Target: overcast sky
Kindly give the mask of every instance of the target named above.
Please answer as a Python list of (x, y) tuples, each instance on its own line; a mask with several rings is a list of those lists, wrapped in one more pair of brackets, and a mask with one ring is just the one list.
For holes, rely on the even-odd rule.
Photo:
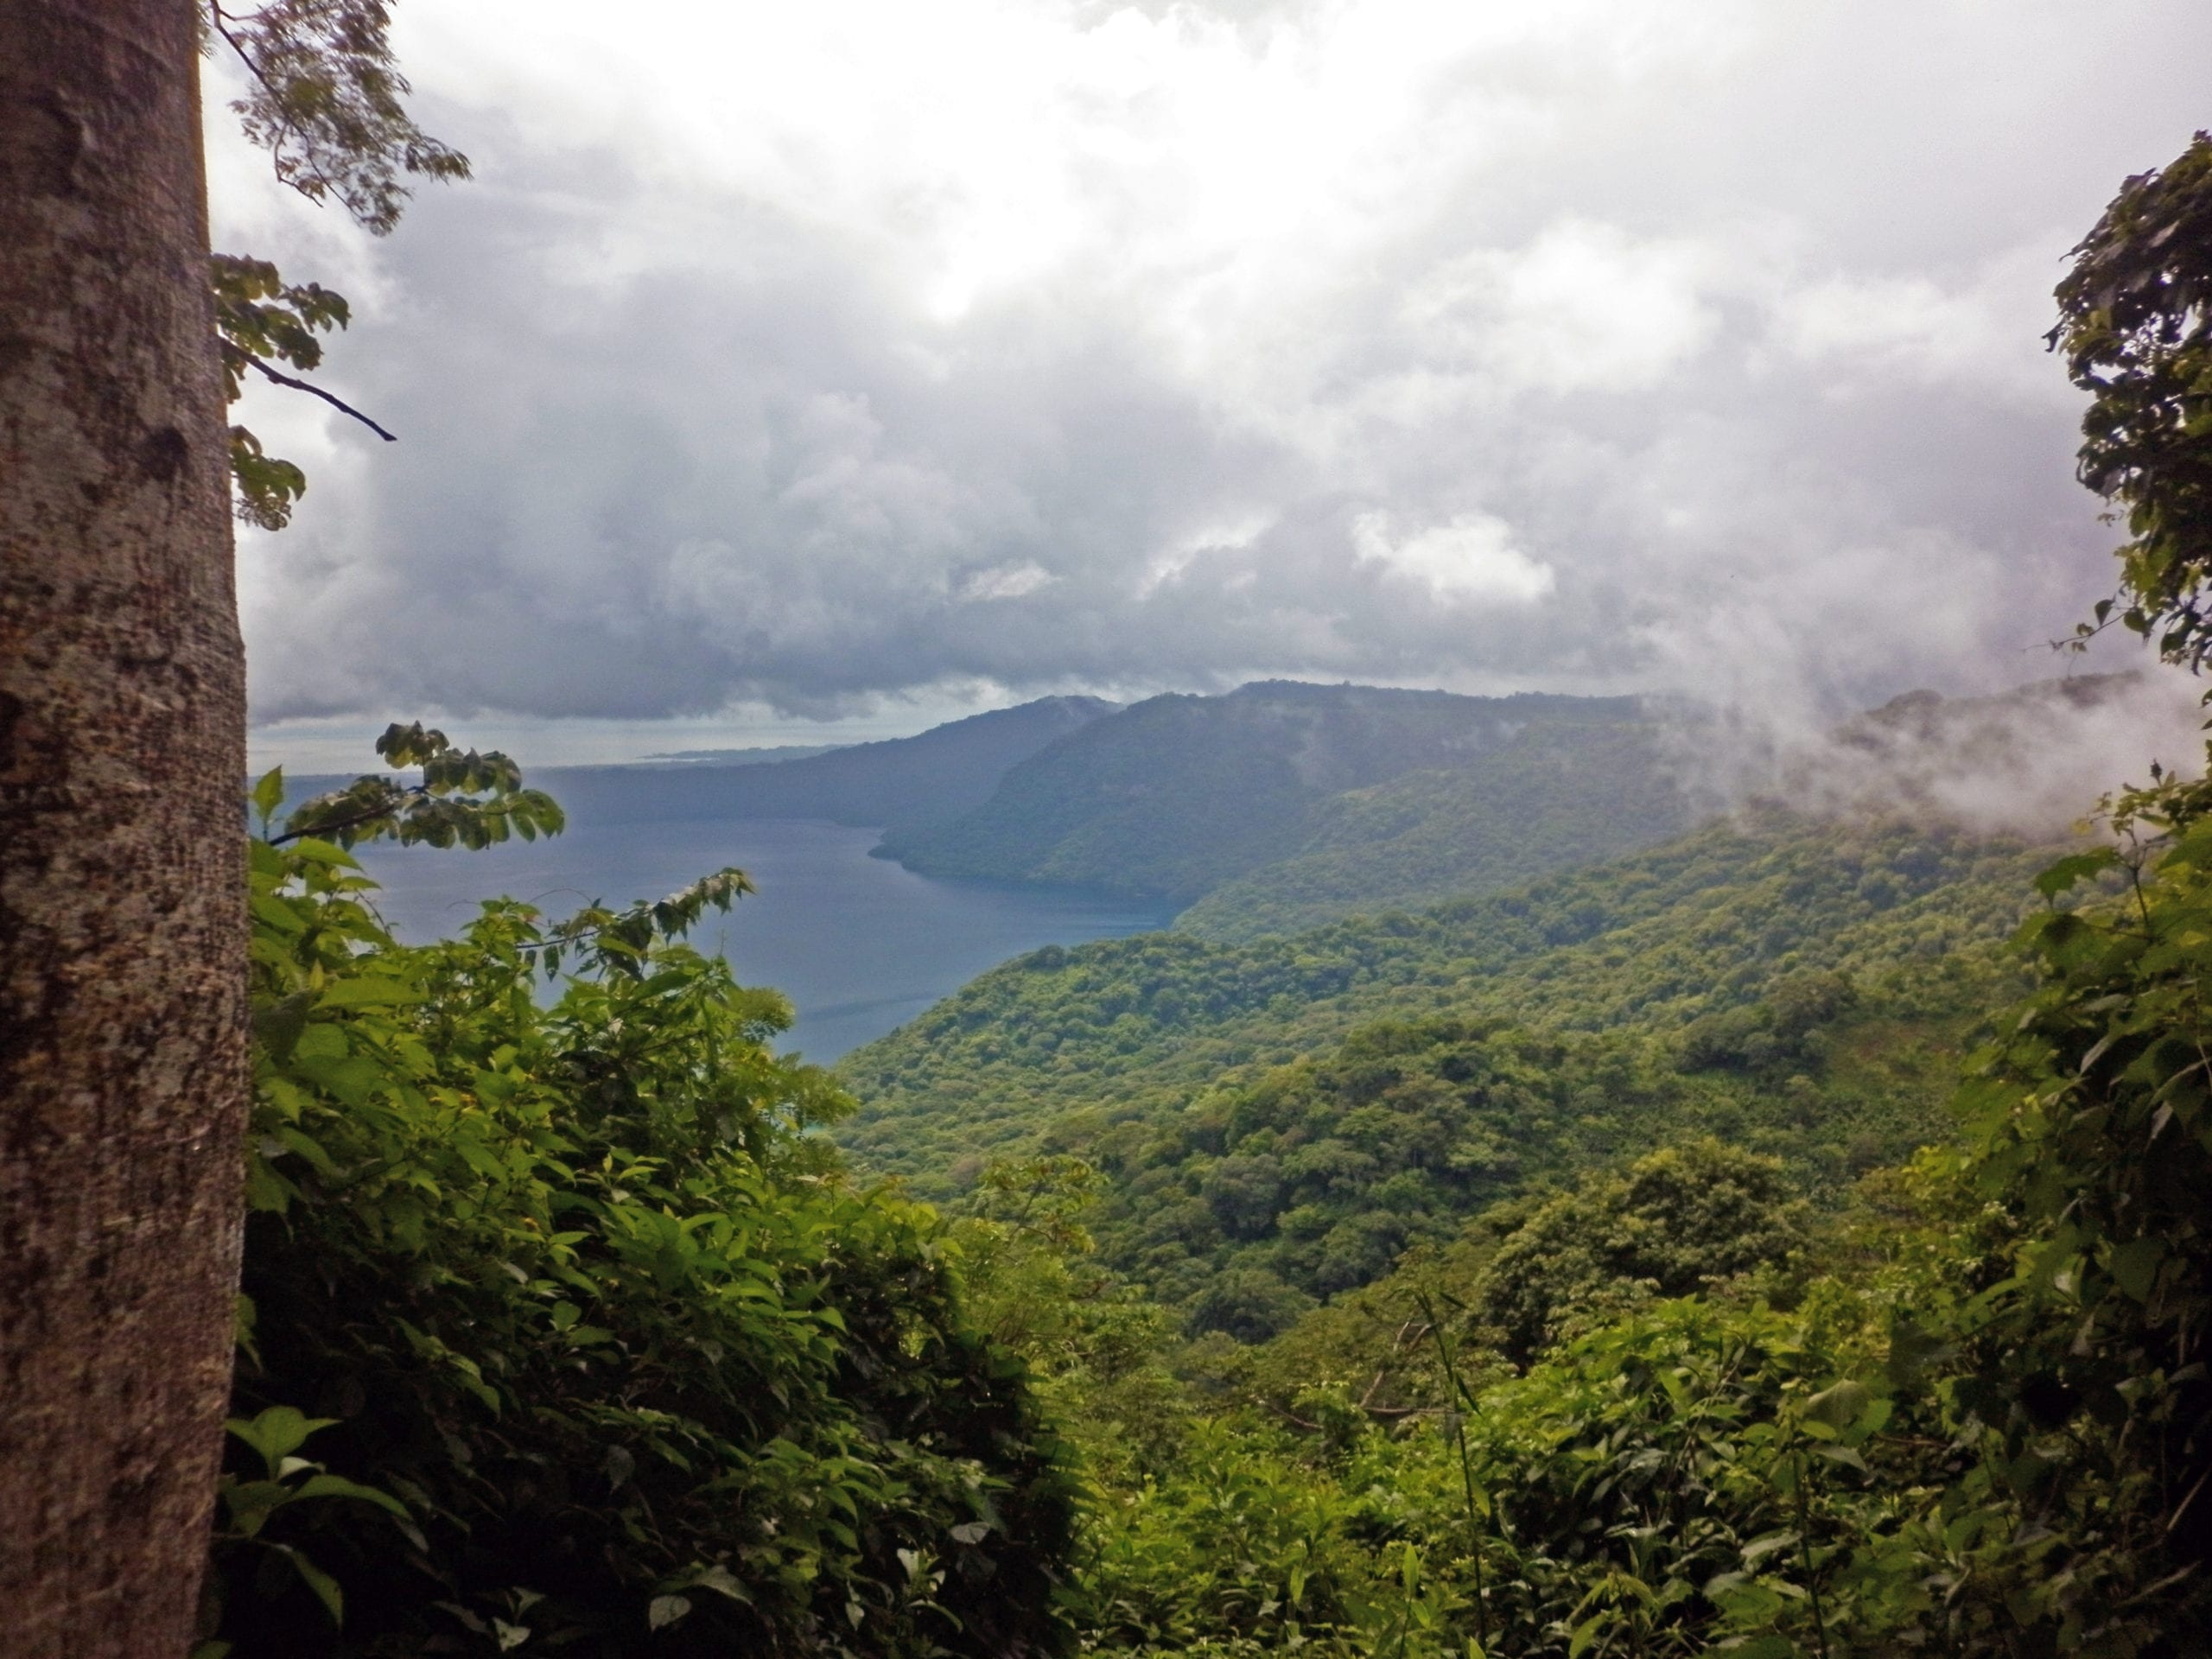
[(325, 378), (402, 435), (390, 446), (303, 399), (255, 396), (249, 417), (311, 475), (294, 528), (240, 548), (258, 750), (270, 759), (347, 764), (359, 730), (424, 711), (543, 763), (705, 745), (872, 737), (1052, 690), (1135, 696), (1281, 676), (1507, 690), (1667, 689), (1805, 712), (1866, 703), (1915, 686), (1981, 690), (2060, 671), (2037, 650), (2108, 589), (2110, 531), (2070, 474), (2078, 398), (2041, 345), (2063, 257), (2126, 174), (2165, 162), (2212, 116), (2212, 10), (2201, 0), (1547, 0), (1547, 3), (727, 3), (404, 0), (397, 32), (424, 124), (474, 159), (474, 182), (426, 188), (394, 237), (377, 242), (284, 197), (222, 120), (210, 117), (217, 240), (344, 289), (359, 313)]

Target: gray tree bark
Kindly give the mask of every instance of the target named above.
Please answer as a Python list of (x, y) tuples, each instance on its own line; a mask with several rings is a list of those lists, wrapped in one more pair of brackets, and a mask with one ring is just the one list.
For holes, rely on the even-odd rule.
[(208, 289), (194, 0), (0, 0), (0, 1655), (173, 1659), (190, 1646), (230, 1370), (245, 1109), (244, 672), (233, 596), (226, 435)]

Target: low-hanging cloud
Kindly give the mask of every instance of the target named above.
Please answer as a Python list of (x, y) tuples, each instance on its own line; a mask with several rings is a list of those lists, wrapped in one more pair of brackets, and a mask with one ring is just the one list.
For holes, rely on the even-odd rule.
[(2205, 761), (2203, 687), (2192, 676), (2159, 667), (2115, 675), (2080, 674), (2043, 680), (1983, 696), (1949, 699), (1923, 688), (1823, 729), (1798, 725), (1775, 712), (1739, 704), (1725, 709), (1676, 707), (1663, 726), (1676, 776), (1709, 808), (1776, 802), (1800, 813), (1834, 818), (1897, 818), (1981, 835), (2011, 835), (2034, 841), (2057, 840), (2093, 820), (2103, 797), (2152, 781), (2152, 766), (2183, 776), (2201, 775)]
[[(2108, 588), (2111, 532), (2070, 478), (2075, 401), (2038, 342), (2063, 255), (2124, 175), (2174, 154), (2204, 116), (2193, 67), (2212, 60), (2212, 14), (2181, 0), (2079, 8), (2038, 0), (1995, 14), (1973, 0), (1773, 7), (1694, 0), (1658, 29), (1628, 0), (1566, 7), (957, 5), (886, 9), (876, 29), (675, 4), (628, 49), (581, 4), (433, 8), (405, 48), (430, 118), (478, 159), (478, 181), (429, 194), (361, 272), (364, 317), (332, 354), (332, 378), (404, 437), (374, 447), (309, 410), (255, 410), (313, 478), (295, 530), (248, 545), (245, 593), (260, 719), (423, 708), (645, 720), (750, 704), (820, 718), (926, 691), (1198, 689), (1265, 675), (1587, 690), (1669, 689), (1815, 715), (1915, 684), (2002, 684), (2043, 671), (2028, 653)], [(241, 235), (272, 224), (242, 196), (229, 209)]]

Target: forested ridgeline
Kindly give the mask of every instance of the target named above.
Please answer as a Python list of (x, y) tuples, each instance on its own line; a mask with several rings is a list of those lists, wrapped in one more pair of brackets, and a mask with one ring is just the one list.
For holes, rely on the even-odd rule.
[[(868, 1166), (905, 1173), (924, 1194), (956, 1194), (983, 1155), (1061, 1149), (1116, 1160), (1183, 1122), (1225, 1116), (1222, 1102), (1267, 1068), (1321, 1057), (1366, 1023), (1430, 1016), (1612, 1036), (1576, 1052), (1608, 1052), (1631, 1071), (1676, 1065), (1635, 1058), (1665, 1051), (1707, 1079), (1684, 1094), (1713, 1102), (1728, 1089), (1695, 1054), (1745, 1046), (1745, 1076), (1783, 1064), (1757, 1040), (1764, 1002), (1793, 979), (1831, 975), (1856, 1043), (1886, 1027), (1948, 1040), (2003, 992), (1996, 945), (2018, 921), (2041, 855), (2016, 842), (1890, 820), (1819, 821), (1772, 810), (1716, 822), (1667, 846), (1503, 893), (1408, 913), (1355, 918), (1293, 937), (1216, 944), (1180, 934), (1149, 935), (1032, 953), (980, 978), (906, 1027), (847, 1058), (841, 1071), (864, 1103), (840, 1138)], [(1893, 1135), (1942, 1094), (1941, 1067), (1923, 1076), (1923, 1105), (1889, 1123)]]
[(1816, 816), (1909, 814), (1930, 823), (2056, 836), (2112, 783), (2109, 756), (2138, 745), (2188, 755), (2196, 735), (2187, 694), (2141, 676), (2078, 675), (1963, 699), (1913, 691), (1828, 730), (1801, 729), (1674, 699), (1465, 696), (1363, 686), (1263, 682), (1219, 696), (1162, 696), (1090, 721), (1010, 766), (986, 801), (924, 833), (893, 827), (880, 851), (925, 873), (1092, 887), (1182, 907), (1175, 929), (1226, 942), (1302, 931), (1350, 915), (1431, 905), (1521, 886), (1546, 874), (1606, 861), (1675, 837), (1715, 812), (1755, 799), (1783, 800)]

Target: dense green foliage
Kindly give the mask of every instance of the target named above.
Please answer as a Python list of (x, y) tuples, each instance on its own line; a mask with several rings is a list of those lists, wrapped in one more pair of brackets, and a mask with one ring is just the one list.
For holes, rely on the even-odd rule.
[[(1030, 1653), (1061, 1644), (1053, 1591), (1071, 1522), (1071, 1484), (1015, 1359), (962, 1315), (933, 1217), (843, 1182), (817, 1128), (850, 1108), (827, 1075), (773, 1055), (790, 1009), (668, 937), (741, 886), (712, 880), (672, 900), (549, 928), (522, 906), (493, 904), (461, 939), (419, 950), (395, 946), (376, 925), (366, 883), (341, 848), (297, 830), (347, 818), (327, 800), (252, 849), (257, 1084), (235, 1447), (210, 1586), (211, 1651), (244, 1654), (487, 1652)], [(509, 800), (512, 791), (423, 798), (464, 815)], [(545, 969), (563, 956), (582, 970), (544, 1004)], [(405, 798), (381, 822), (405, 834)]]
[(1548, 718), (1531, 722), (1507, 741), (1451, 766), (1419, 770), (1375, 785), (1322, 798), (1305, 810), (1297, 852), (1216, 887), (1176, 918), (1176, 928), (1222, 941), (1305, 931), (1353, 913), (1419, 907), (1524, 884), (1554, 870), (1594, 865), (1671, 837), (1688, 827), (1688, 803), (1671, 775), (1658, 727), (1618, 715), (1603, 719)]
[[(1067, 883), (1185, 904), (1257, 867), (1341, 845), (1348, 832), (1402, 836), (1408, 825), (1389, 815), (1341, 814), (1309, 825), (1307, 811), (1330, 798), (1427, 768), (1456, 766), (1556, 722), (1580, 728), (1637, 720), (1634, 701), (1523, 696), (1497, 700), (1369, 687), (1261, 683), (1222, 696), (1168, 696), (1154, 698), (1085, 727), (1012, 769), (988, 804), (927, 834), (893, 833), (884, 851), (925, 873)], [(1429, 880), (1436, 861), (1415, 836), (1392, 855), (1409, 879)], [(1356, 883), (1350, 899), (1371, 896)]]
[[(1928, 1122), (1929, 1070), (1916, 1049), (1943, 1041), (2007, 992), (1993, 946), (2018, 919), (2038, 855), (2012, 844), (1890, 823), (1817, 823), (1776, 812), (1724, 823), (1609, 865), (1419, 913), (1354, 918), (1293, 938), (1216, 945), (1180, 935), (1152, 935), (1031, 953), (979, 978), (915, 1021), (845, 1058), (840, 1071), (864, 1104), (839, 1138), (870, 1166), (907, 1173), (925, 1195), (956, 1193), (988, 1155), (1100, 1149), (1122, 1124), (1147, 1135), (1256, 1068), (1315, 1057), (1366, 1022), (1419, 1020), (1434, 1013), (1569, 1032), (1623, 1032), (1617, 1065), (1650, 1071), (1625, 1039), (1630, 1027), (1671, 1039), (1709, 1014), (1755, 1021), (1772, 985), (1793, 974), (1840, 974), (1855, 988), (1871, 1048), (1863, 1071), (1900, 1066), (1902, 1086), (1922, 1101), (1876, 1132)], [(1768, 1067), (1757, 1030), (1700, 1027), (1707, 1043), (1741, 1042), (1746, 1074)], [(1874, 1041), (1882, 1021), (1895, 1021), (1895, 1044)]]
[(2202, 1505), (2212, 1475), (2212, 1383), (2205, 1367), (2206, 1325), (2212, 1321), (2212, 1237), (2204, 1197), (2212, 1188), (2212, 1016), (2202, 998), (2212, 973), (2212, 784), (2172, 785), (2123, 796), (2115, 818), (2127, 842), (2057, 863), (2038, 880), (2054, 896), (2114, 866), (2126, 877), (2124, 893), (2104, 906), (2046, 912), (2027, 930), (2044, 980), (1960, 1097), (1968, 1136), (1961, 1166), (1979, 1192), (2004, 1208), (2020, 1232), (2010, 1278), (1995, 1288), (1975, 1335), (1977, 1398), (2008, 1405), (2007, 1441), (2024, 1503), (2053, 1485), (2103, 1493), (2113, 1516), (2091, 1562), (2114, 1587), (2144, 1595), (2171, 1557), (2196, 1576), (2190, 1587), (2212, 1626), (2212, 1513)]
[(1488, 1264), (1476, 1309), (1480, 1323), (1496, 1331), (1503, 1353), (1522, 1364), (1559, 1340), (1567, 1320), (1597, 1306), (1615, 1310), (1652, 1298), (1681, 1298), (1783, 1261), (1806, 1241), (1802, 1201), (1790, 1201), (1780, 1160), (1747, 1156), (1711, 1140), (1652, 1153), (1621, 1176), (1597, 1178), (1540, 1207), (1507, 1236)]
[(2212, 646), (2212, 620), (2206, 613), (2206, 583), (2212, 576), (2212, 135), (2202, 134), (2168, 166), (2130, 180), (2074, 254), (2074, 265), (2056, 290), (2062, 318), (2050, 340), (2064, 354), (2073, 383), (2092, 396), (2083, 422), (2079, 473), (2084, 483), (2122, 508), (2131, 540), (2120, 550), (2121, 575), (2118, 598), (2100, 604), (2084, 634), (2104, 625), (2116, 603), (2128, 628), (2155, 641), (2163, 658), (2202, 668)]
[[(1738, 1651), (1769, 1656), (1818, 1652), (1817, 1622), (1838, 1653), (1899, 1651), (1898, 1625), (1937, 1636), (1944, 1628), (1942, 1580), (1887, 1599), (1895, 1576), (1853, 1595), (1852, 1541), (1899, 1517), (1888, 1482), (1922, 1483), (1913, 1458), (1897, 1459), (1872, 1479), (1821, 1454), (1859, 1459), (1873, 1427), (1894, 1421), (1891, 1402), (1847, 1380), (1858, 1369), (1881, 1375), (1867, 1307), (1847, 1303), (1811, 1319), (1763, 1306), (1675, 1301), (1631, 1324), (1599, 1326), (1518, 1377), (1460, 1376), (1465, 1393), (1385, 1431), (1343, 1402), (1313, 1402), (1333, 1431), (1231, 1413), (1193, 1428), (1173, 1467), (1096, 1521), (1080, 1611), (1099, 1651), (1393, 1653), (1569, 1656)], [(1922, 1569), (1950, 1566), (1923, 1529), (1896, 1554)], [(1841, 1638), (1854, 1625), (1872, 1637), (1861, 1647)]]
[[(2005, 1020), (1961, 1096), (1967, 1140), (1864, 1185), (1845, 1219), (1816, 1224), (1765, 1161), (1710, 1144), (1651, 1155), (1618, 1175), (1596, 1171), (1548, 1202), (1499, 1205), (1451, 1245), (1414, 1252), (1388, 1278), (1313, 1312), (1262, 1348), (1208, 1340), (1154, 1362), (1188, 1378), (1182, 1416), (1129, 1404), (1142, 1361), (1116, 1356), (1116, 1386), (1086, 1390), (1080, 1356), (1058, 1389), (1128, 1443), (1088, 1519), (1077, 1614), (1094, 1651), (1754, 1655), (2186, 1655), (2212, 1615), (2196, 1501), (2209, 1468), (2202, 1343), (2211, 1262), (2201, 1213), (2212, 1139), (2196, 986), (2212, 962), (2212, 829), (2202, 790), (2135, 804), (2180, 831), (2126, 892), (2035, 916), (2023, 931), (2042, 985)], [(2063, 860), (2042, 883), (2054, 899), (2113, 861), (2098, 852)]]
[[(1757, 1065), (1708, 1052), (1692, 1033), (1671, 1040), (1639, 1031), (1563, 1036), (1453, 1017), (1363, 1027), (1321, 1053), (1205, 1093), (1179, 1115), (1116, 1125), (1081, 1148), (1115, 1179), (1094, 1224), (1106, 1260), (1169, 1304), (1191, 1307), (1198, 1321), (1250, 1340), (1272, 1334), (1310, 1298), (1325, 1298), (1378, 1278), (1410, 1246), (1451, 1239), (1470, 1217), (1505, 1198), (1637, 1153), (1705, 1134), (1787, 1159), (1795, 1185), (1834, 1198), (1857, 1173), (1903, 1157), (1944, 1129), (1941, 1103), (1960, 1049), (1942, 1028), (1853, 1014), (1828, 1025), (1802, 1027)], [(1805, 990), (1805, 976), (1781, 979), (1772, 1000), (1738, 1010), (1758, 1020)]]

